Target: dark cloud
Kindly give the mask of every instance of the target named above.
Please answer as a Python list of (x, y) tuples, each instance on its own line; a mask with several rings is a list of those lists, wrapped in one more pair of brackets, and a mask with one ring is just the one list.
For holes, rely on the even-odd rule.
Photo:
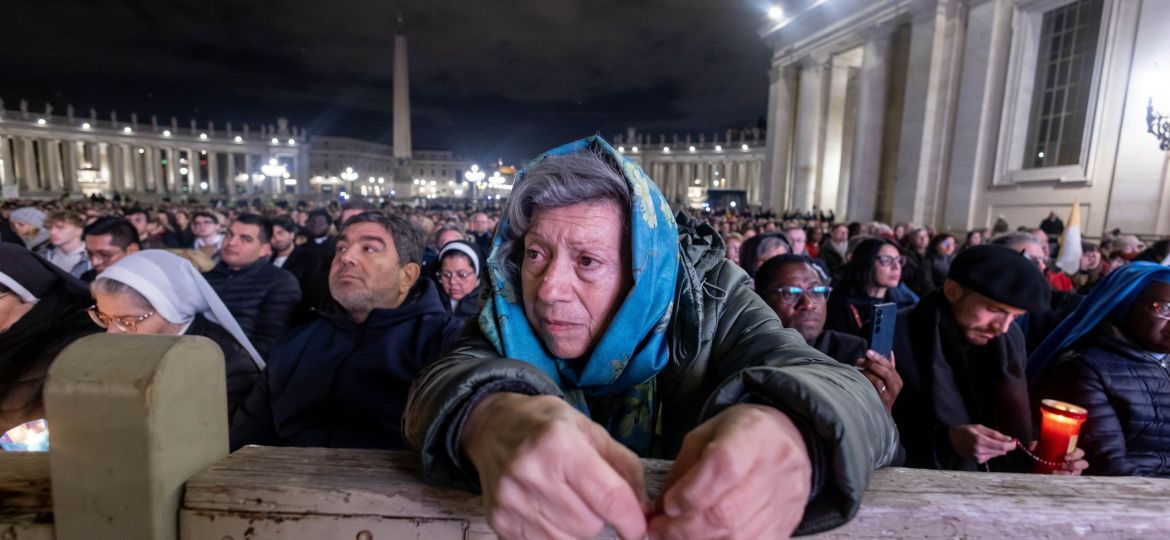
[(396, 12), (401, 9), (406, 19), (410, 53), (414, 136), (419, 147), (450, 147), (476, 159), (523, 159), (550, 146), (597, 131), (609, 136), (631, 125), (650, 131), (715, 131), (755, 122), (766, 110), (768, 49), (754, 33), (764, 19), (759, 0), (420, 0), (397, 2), (362, 0), (199, 0), (45, 1), (7, 0), (0, 23), (4, 54), (0, 55), (0, 94), (12, 108), (16, 99), (29, 98), (35, 110), (47, 99), (60, 109), (68, 101), (83, 110), (95, 105), (104, 117), (112, 107), (124, 114), (196, 117), (199, 121), (269, 123), (280, 114), (316, 133), (342, 134), (384, 141), (391, 140), (391, 73)]

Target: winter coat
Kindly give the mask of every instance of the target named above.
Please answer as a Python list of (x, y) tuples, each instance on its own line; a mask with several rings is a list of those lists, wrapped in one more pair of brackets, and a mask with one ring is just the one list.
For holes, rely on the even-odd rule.
[(461, 320), (465, 320), (473, 318), (477, 316), (483, 306), (484, 301), (483, 296), (483, 289), (482, 283), (465, 296), (452, 307), (450, 298), (443, 289), (441, 285), (437, 286), (442, 304), (453, 315)]
[(1054, 399), (1087, 408), (1088, 416), (1080, 431), (1078, 446), (1084, 450), (1089, 464), (1086, 474), (1105, 475), (1170, 477), (1170, 368), (1167, 357), (1142, 350), (1130, 341), (1112, 324), (1103, 322), (1044, 368), (1033, 383), (1034, 409), (1038, 409), (1040, 399)]
[[(661, 403), (658, 434), (654, 436), (652, 456), (674, 458), (686, 434), (727, 407), (746, 402), (771, 404), (784, 411), (802, 429), (814, 468), (812, 494), (797, 534), (808, 534), (839, 526), (855, 515), (873, 470), (890, 462), (897, 448), (896, 430), (871, 385), (853, 367), (836, 362), (808, 345), (797, 332), (782, 327), (776, 315), (750, 287), (747, 274), (724, 256), (724, 244), (716, 230), (681, 213), (677, 217), (680, 234), (678, 281), (666, 338), (670, 346), (670, 361), (657, 376), (655, 403)], [(477, 488), (479, 478), (472, 465), (450, 441), (458, 441), (458, 430), (473, 404), (471, 399), (496, 390), (565, 397), (555, 383), (530, 363), (501, 357), (484, 337), (479, 325), (470, 320), (450, 352), (422, 373), (411, 392), (404, 422), (406, 440), (421, 451), (424, 476), (431, 481)], [(605, 411), (616, 409), (599, 397), (590, 407), (595, 421), (606, 424)]]
[(410, 385), (423, 367), (436, 359), (458, 331), (459, 321), (445, 311), (431, 280), (422, 279), (402, 306), (394, 309), (374, 309), (363, 324), (358, 324), (338, 306), (324, 312), (320, 318), (296, 329), (274, 347), (266, 368), (261, 374), (249, 395), (236, 411), (232, 423), (230, 446), (234, 449), (246, 444), (313, 447), (402, 448), (401, 419)]
[(233, 271), (222, 261), (204, 276), (237, 321), (262, 358), (267, 358), (271, 348), (289, 329), (293, 312), (301, 298), (301, 290), (295, 278), (290, 273), (273, 266), (266, 260), (262, 259), (237, 271)]

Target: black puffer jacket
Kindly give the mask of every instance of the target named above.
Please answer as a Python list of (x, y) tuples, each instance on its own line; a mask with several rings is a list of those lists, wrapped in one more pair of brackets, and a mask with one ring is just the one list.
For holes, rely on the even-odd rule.
[[(679, 214), (680, 264), (673, 311), (667, 336), (671, 352), (669, 365), (657, 375), (657, 401), (662, 403), (661, 436), (656, 438), (657, 457), (674, 458), (686, 433), (727, 407), (741, 403), (769, 404), (787, 413), (802, 430), (814, 467), (812, 493), (797, 534), (809, 534), (842, 525), (855, 514), (874, 469), (889, 464), (897, 447), (897, 433), (874, 388), (852, 367), (832, 360), (806, 344), (797, 332), (783, 329), (775, 313), (753, 291), (743, 270), (724, 258), (724, 245), (715, 229)], [(527, 363), (501, 357), (483, 336), (477, 324), (470, 322), (457, 342), (443, 358), (422, 373), (411, 390), (404, 419), (404, 434), (411, 445), (420, 449), (425, 477), (434, 482), (478, 487), (478, 474), (458, 449), (458, 428), (472, 398), (485, 389), (561, 396), (561, 391), (541, 370)]]
[(204, 276), (235, 318), (261, 357), (267, 359), (271, 348), (289, 329), (293, 313), (301, 298), (301, 289), (295, 277), (287, 271), (274, 267), (265, 259), (261, 259), (237, 271), (233, 271), (222, 261)]
[(1084, 449), (1089, 466), (1086, 474), (1170, 477), (1170, 359), (1141, 350), (1128, 340), (1110, 323), (1104, 322), (1045, 367), (1034, 382), (1032, 395), (1037, 404), (1042, 399), (1055, 399), (1084, 407), (1090, 413), (1080, 432), (1078, 446)]

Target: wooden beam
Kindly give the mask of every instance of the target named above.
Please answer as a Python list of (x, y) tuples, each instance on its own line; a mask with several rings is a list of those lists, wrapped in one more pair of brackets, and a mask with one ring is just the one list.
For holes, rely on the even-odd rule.
[(50, 494), (49, 459), (47, 453), (7, 453), (0, 451), (0, 539), (27, 540), (52, 540), (54, 536), (52, 501)]
[[(321, 538), (494, 538), (482, 515), (480, 498), (468, 492), (422, 484), (416, 454), (365, 450), (246, 447), (189, 480), (180, 516), (181, 538)], [(889, 468), (876, 471), (859, 515), (844, 527), (817, 536), (827, 538), (924, 537), (928, 538), (977, 537), (1170, 537), (1170, 480), (1142, 478), (1064, 477), (1009, 474), (965, 473)], [(651, 496), (657, 496), (671, 462), (644, 459)]]

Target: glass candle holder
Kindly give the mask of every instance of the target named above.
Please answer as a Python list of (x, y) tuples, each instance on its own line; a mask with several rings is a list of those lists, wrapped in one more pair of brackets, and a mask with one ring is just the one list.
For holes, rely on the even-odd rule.
[(1035, 453), (1042, 461), (1035, 463), (1034, 472), (1044, 474), (1050, 474), (1064, 462), (1064, 457), (1076, 448), (1080, 429), (1087, 417), (1087, 410), (1078, 406), (1055, 400), (1046, 399), (1041, 402), (1041, 421), (1040, 438)]

